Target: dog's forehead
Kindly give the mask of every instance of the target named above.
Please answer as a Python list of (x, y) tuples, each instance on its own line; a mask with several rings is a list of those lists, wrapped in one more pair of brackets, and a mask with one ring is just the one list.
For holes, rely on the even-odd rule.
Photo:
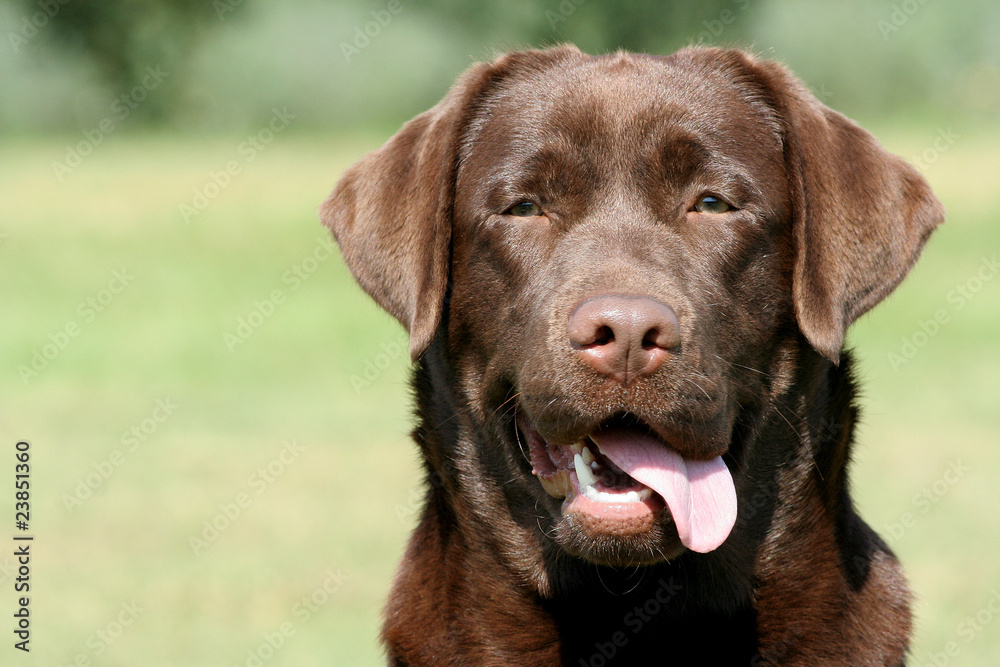
[(631, 54), (618, 54), (561, 61), (547, 68), (514, 73), (482, 103), (470, 124), (462, 150), (464, 160), (473, 154), (477, 144), (490, 145), (561, 141), (574, 146), (595, 146), (612, 150), (634, 150), (639, 142), (675, 137), (692, 138), (720, 147), (753, 145), (781, 152), (781, 125), (774, 111), (755, 92), (752, 87), (736, 73), (702, 63)]

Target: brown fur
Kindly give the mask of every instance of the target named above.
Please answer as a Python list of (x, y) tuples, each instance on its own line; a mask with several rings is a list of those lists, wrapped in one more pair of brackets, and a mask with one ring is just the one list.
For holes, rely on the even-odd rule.
[[(400, 566), (387, 609), (384, 636), (391, 665), (630, 665), (635, 664), (898, 665), (904, 662), (910, 632), (909, 591), (894, 555), (854, 511), (848, 493), (847, 472), (856, 414), (849, 354), (842, 351), (845, 329), (901, 282), (944, 212), (920, 175), (849, 120), (822, 105), (784, 67), (734, 50), (686, 49), (666, 58), (618, 53), (596, 58), (562, 47), (510, 54), (469, 69), (444, 100), (348, 171), (321, 210), (359, 284), (410, 331), (418, 422), (414, 437), (426, 462), (427, 494), (423, 514)], [(682, 549), (668, 511), (633, 534), (561, 515), (560, 502), (543, 491), (525, 456), (520, 420), (528, 420), (550, 442), (571, 443), (611, 420), (627, 419), (646, 425), (683, 456), (706, 459), (721, 455), (734, 476), (740, 515), (723, 546), (703, 555)], [(645, 294), (675, 311), (682, 343), (658, 369), (628, 383), (595, 374), (567, 342), (566, 320), (583, 299), (604, 294)], [(706, 192), (730, 199), (736, 209), (716, 216), (694, 210), (691, 203)], [(514, 218), (508, 209), (523, 200), (538, 203), (544, 216)]]

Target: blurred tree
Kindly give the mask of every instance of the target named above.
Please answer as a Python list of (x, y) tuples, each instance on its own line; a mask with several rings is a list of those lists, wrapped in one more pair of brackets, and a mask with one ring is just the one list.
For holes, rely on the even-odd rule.
[[(623, 49), (664, 55), (688, 44), (746, 46), (785, 62), (831, 105), (852, 115), (977, 114), (992, 120), (1000, 104), (1000, 4), (995, 0), (963, 0), (951, 3), (850, 0), (834, 3), (823, 0), (531, 0), (193, 0), (0, 0), (0, 23), (11, 48), (0, 49), (1, 128), (67, 128), (91, 125), (109, 112), (107, 106), (142, 83), (150, 66), (169, 73), (155, 92), (134, 108), (135, 121), (165, 121), (195, 129), (251, 127), (271, 116), (274, 106), (289, 105), (300, 115), (296, 126), (395, 125), (437, 101), (458, 72), (474, 60), (487, 60), (506, 50), (571, 42), (590, 54)], [(96, 83), (92, 73), (98, 67), (105, 81)]]
[(705, 0), (695, 3), (672, 0), (550, 0), (541, 3), (536, 0), (508, 0), (503, 3), (459, 2), (452, 0), (413, 0), (411, 5), (471, 31), (474, 37), (487, 42), (497, 39), (520, 44), (539, 44), (569, 41), (592, 53), (620, 49), (666, 54), (685, 44), (713, 41), (722, 43), (737, 42), (746, 35), (747, 20), (736, 20), (751, 9), (751, 0)]
[[(117, 96), (137, 87), (146, 76), (148, 68), (158, 68), (170, 75), (183, 67), (185, 59), (208, 26), (216, 24), (243, 9), (246, 0), (64, 0), (41, 3), (36, 0), (17, 0), (28, 15), (44, 12), (52, 29), (51, 39), (62, 49), (84, 55), (94, 60)], [(159, 95), (143, 105), (143, 114), (153, 118), (161, 118), (171, 113), (171, 96)]]
[(655, 0), (632, 0), (634, 1), (595, 2), (589, 7), (581, 5), (581, 14), (591, 10), (595, 16), (594, 24), (601, 29), (597, 36), (602, 50), (622, 48), (653, 53), (668, 53), (688, 43), (716, 41), (735, 42), (744, 35), (743, 29), (747, 21), (736, 21), (736, 17), (749, 7), (749, 0), (704, 0), (698, 3)]

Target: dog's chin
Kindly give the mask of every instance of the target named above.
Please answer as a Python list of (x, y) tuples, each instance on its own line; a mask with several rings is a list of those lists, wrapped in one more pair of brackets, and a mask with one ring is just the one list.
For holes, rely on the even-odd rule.
[(686, 551), (678, 536), (666, 509), (643, 513), (630, 506), (609, 507), (607, 511), (596, 513), (576, 506), (572, 502), (563, 504), (562, 514), (555, 523), (554, 538), (557, 544), (568, 553), (599, 565), (614, 567), (631, 567), (655, 564), (675, 559)]

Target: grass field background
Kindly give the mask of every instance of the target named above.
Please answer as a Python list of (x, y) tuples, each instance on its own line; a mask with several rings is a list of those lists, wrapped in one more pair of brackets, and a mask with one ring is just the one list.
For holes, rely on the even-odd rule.
[[(0, 488), (9, 489), (1, 515), (12, 526), (14, 443), (30, 440), (32, 456), (32, 651), (29, 657), (0, 646), (0, 663), (44, 665), (377, 665), (382, 660), (377, 640), (381, 604), (415, 516), (419, 477), (409, 430), (408, 361), (401, 329), (353, 284), (315, 214), (342, 169), (388, 136), (310, 136), (289, 131), (248, 159), (238, 150), (243, 137), (205, 139), (136, 134), (111, 135), (59, 183), (51, 167), (79, 137), (5, 140), (0, 146), (0, 462)], [(935, 234), (918, 266), (896, 294), (855, 325), (850, 336), (864, 388), (864, 415), (853, 472), (856, 500), (864, 517), (891, 542), (910, 575), (918, 617), (912, 665), (1000, 665), (1000, 282), (995, 264), (1000, 253), (1000, 134), (993, 128), (953, 127), (957, 138), (941, 152), (932, 148), (941, 128), (925, 123), (872, 128), (888, 147), (907, 158), (923, 156), (924, 172), (949, 210), (948, 223)], [(0, 629), (11, 644), (13, 556), (0, 548)], [(205, 208), (185, 221), (180, 205), (193, 203), (196, 191), (216, 193)], [(207, 184), (234, 159), (241, 171), (217, 191)], [(21, 377), (37, 351), (46, 362), (36, 375)], [(68, 324), (76, 334), (54, 353)], [(91, 317), (88, 298), (102, 306)]]

